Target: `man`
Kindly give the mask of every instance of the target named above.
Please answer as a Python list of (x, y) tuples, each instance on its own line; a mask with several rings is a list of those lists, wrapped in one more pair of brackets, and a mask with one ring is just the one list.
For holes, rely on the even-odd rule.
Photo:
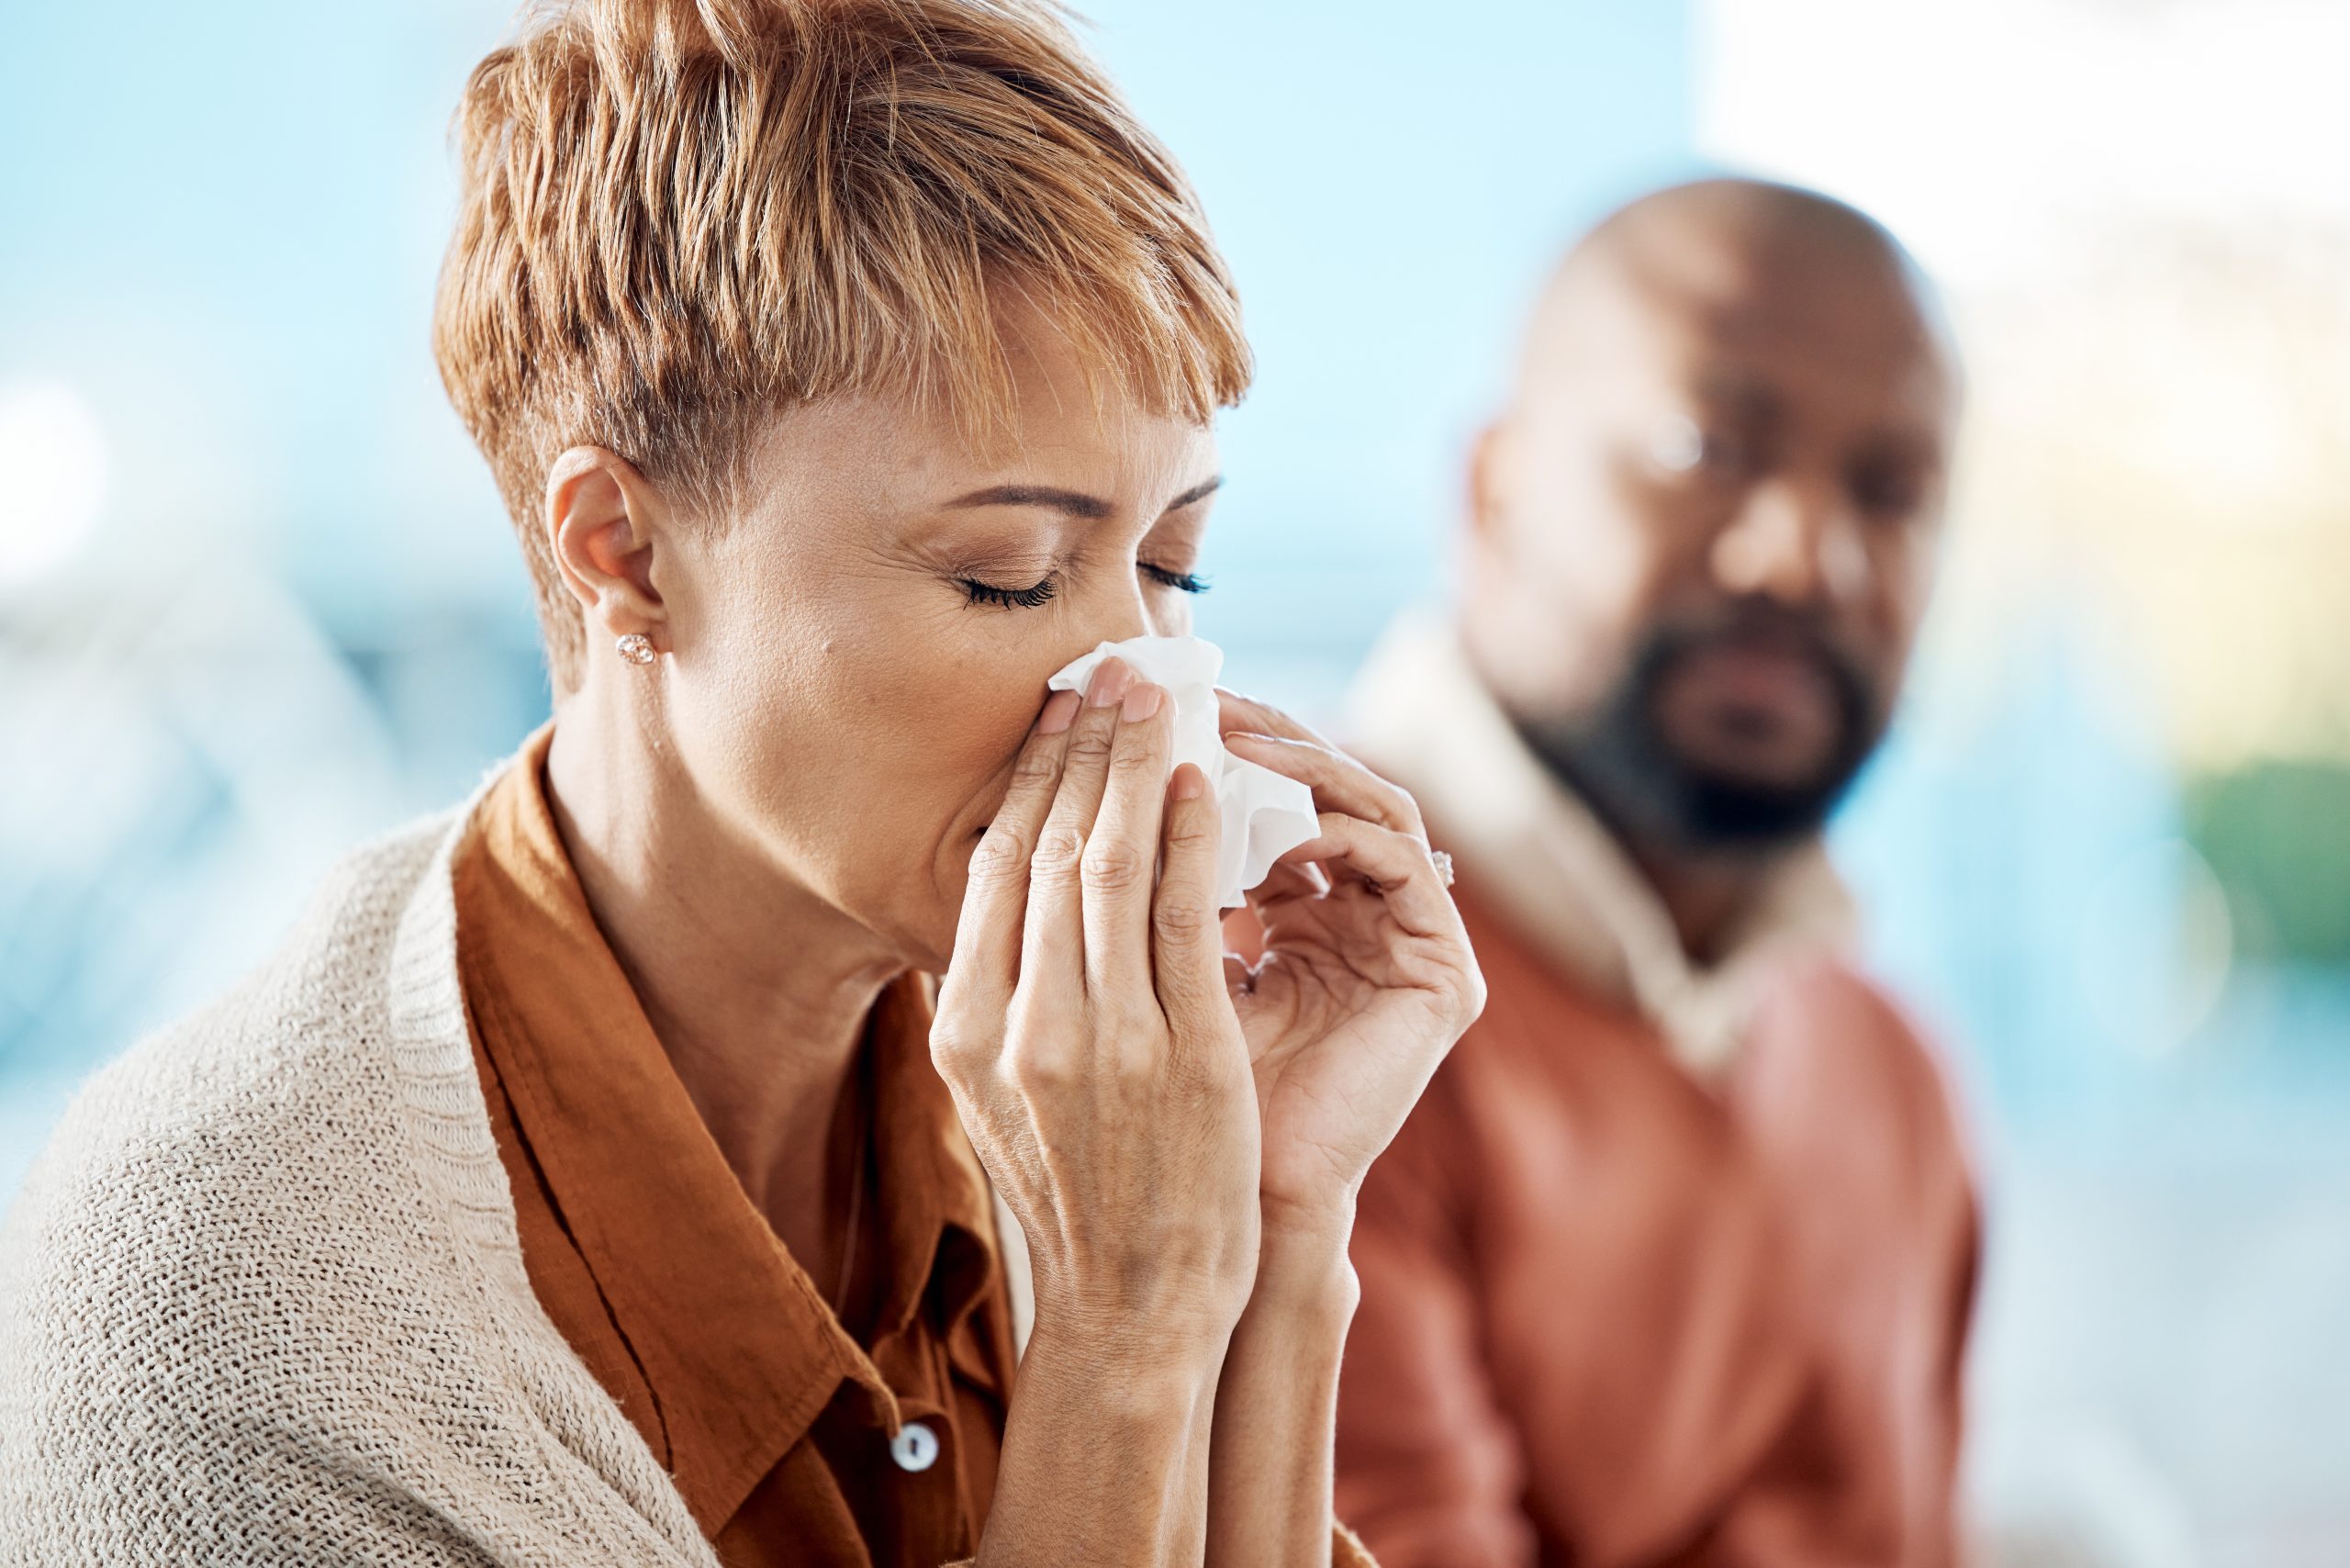
[(1908, 1021), (1841, 956), (1851, 912), (1818, 844), (1823, 821), (1884, 733), (1925, 604), (1943, 507), (1957, 374), (1919, 278), (1896, 242), (1866, 217), (1813, 193), (1717, 179), (1653, 194), (1608, 218), (1570, 253), (1538, 308), (1511, 403), (1474, 450), (1461, 599), (1450, 631), (1400, 627), (1364, 674), (1352, 734), (1371, 761), (1415, 791), (1449, 851), (1492, 999), (1366, 1186), (1353, 1251), (1363, 1291), (1341, 1382), (1339, 1505), (1386, 1565), (1947, 1564), (1957, 1555), (1953, 1504), (1960, 1372), (1978, 1247), (1974, 1188), (1938, 1068)]

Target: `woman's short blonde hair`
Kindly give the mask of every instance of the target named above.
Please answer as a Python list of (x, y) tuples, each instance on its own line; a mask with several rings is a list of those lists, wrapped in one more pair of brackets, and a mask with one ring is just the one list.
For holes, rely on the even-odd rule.
[(1043, 304), (1119, 394), (1201, 421), (1241, 396), (1251, 374), (1234, 288), (1183, 174), (1080, 50), (1053, 7), (1029, 0), (570, 0), (527, 13), (520, 35), (474, 70), (457, 115), (464, 195), (435, 310), (435, 352), (449, 396), (488, 461), (522, 539), (557, 687), (575, 686), (585, 636), (540, 521), (549, 465), (568, 445), (604, 444), (696, 505), (726, 507), (750, 436), (777, 411), (843, 392), (898, 390), (935, 397), (980, 423), (1002, 414), (1008, 384), (997, 314), (1009, 290)]

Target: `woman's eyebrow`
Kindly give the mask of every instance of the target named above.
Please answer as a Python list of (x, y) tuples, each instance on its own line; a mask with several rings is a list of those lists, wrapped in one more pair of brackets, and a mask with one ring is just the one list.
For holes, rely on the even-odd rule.
[[(1112, 515), (1115, 508), (1108, 500), (1086, 494), (1050, 487), (1022, 485), (1002, 485), (971, 491), (946, 503), (950, 509), (969, 509), (991, 507), (1036, 507), (1087, 521), (1100, 521)], [(1168, 514), (1201, 501), (1220, 487), (1225, 480), (1219, 474), (1179, 496), (1164, 510)]]
[(1033, 507), (1057, 511), (1086, 521), (1099, 521), (1111, 516), (1114, 509), (1108, 500), (1081, 493), (1046, 487), (1005, 485), (971, 491), (947, 503), (949, 508)]
[(1184, 492), (1169, 504), (1162, 515), (1174, 512), (1194, 504), (1219, 489), (1225, 482), (1223, 475), (1218, 475)]

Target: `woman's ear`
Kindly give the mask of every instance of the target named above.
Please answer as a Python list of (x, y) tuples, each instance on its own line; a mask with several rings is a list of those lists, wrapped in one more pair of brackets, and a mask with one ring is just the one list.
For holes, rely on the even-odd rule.
[(609, 641), (637, 633), (666, 652), (667, 609), (654, 584), (656, 548), (665, 517), (658, 496), (634, 465), (605, 448), (584, 445), (565, 450), (552, 465), (547, 481), (545, 520), (552, 556), (586, 618), (590, 640), (599, 633)]

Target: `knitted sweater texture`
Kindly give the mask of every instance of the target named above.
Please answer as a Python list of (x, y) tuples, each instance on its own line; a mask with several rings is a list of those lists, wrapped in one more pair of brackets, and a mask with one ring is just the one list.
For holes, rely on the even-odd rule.
[(0, 1229), (0, 1565), (205, 1564), (716, 1564), (686, 1505), (655, 1457), (541, 1310), (523, 1270), (511, 1204), (474, 1069), (456, 961), (449, 856), (464, 811), (410, 827), (352, 855), (331, 876), (275, 955), (228, 996), (129, 1052), (82, 1092)]

